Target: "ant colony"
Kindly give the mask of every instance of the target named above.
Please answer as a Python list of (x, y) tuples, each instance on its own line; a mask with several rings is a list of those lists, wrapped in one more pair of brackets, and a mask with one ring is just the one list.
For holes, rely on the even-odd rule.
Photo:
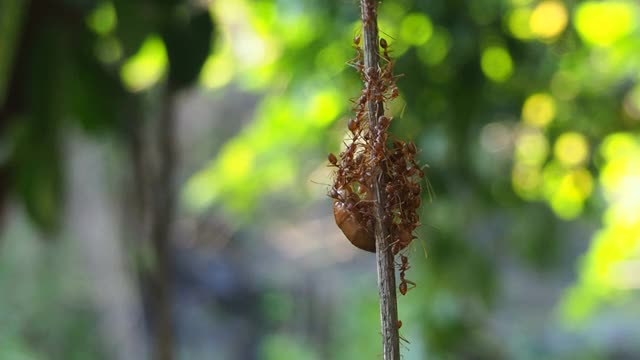
[[(374, 231), (377, 220), (374, 191), (374, 181), (383, 187), (378, 189), (379, 197), (384, 209), (383, 224), (389, 231), (390, 237), (388, 243), (394, 255), (399, 255), (400, 260), (397, 265), (400, 276), (399, 290), (402, 295), (415, 286), (415, 282), (405, 279), (405, 272), (410, 268), (408, 259), (404, 251), (415, 238), (414, 231), (419, 225), (418, 209), (420, 205), (421, 183), (425, 175), (416, 162), (417, 148), (413, 142), (389, 138), (388, 129), (393, 118), (385, 114), (385, 104), (398, 97), (398, 89), (395, 83), (397, 76), (393, 75), (393, 61), (390, 57), (387, 40), (381, 38), (379, 44), (382, 50), (381, 59), (377, 67), (365, 69), (359, 35), (354, 38), (354, 47), (358, 55), (348, 63), (358, 71), (365, 86), (359, 97), (352, 99), (354, 116), (348, 120), (349, 137), (345, 144), (345, 149), (338, 155), (328, 154), (329, 166), (335, 167), (334, 182), (328, 194), (333, 200), (333, 209), (336, 223), (350, 242), (360, 249), (371, 252), (376, 252), (376, 243)], [(378, 114), (372, 120), (369, 114)]]

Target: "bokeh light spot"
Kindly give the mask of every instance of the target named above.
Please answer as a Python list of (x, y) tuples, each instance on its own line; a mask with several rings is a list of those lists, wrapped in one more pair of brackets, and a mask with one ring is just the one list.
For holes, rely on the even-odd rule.
[(575, 75), (565, 71), (558, 71), (552, 78), (550, 86), (552, 94), (557, 98), (563, 100), (571, 100), (575, 98), (578, 93), (580, 89), (580, 85)]
[(507, 15), (506, 19), (508, 28), (511, 34), (515, 37), (519, 39), (524, 40), (531, 39), (533, 36), (530, 26), (530, 20), (532, 12), (529, 8), (517, 8), (512, 11)]
[(600, 152), (607, 161), (610, 161), (620, 157), (620, 154), (633, 154), (640, 151), (640, 145), (638, 144), (633, 136), (627, 133), (618, 133), (607, 136), (600, 146)]
[(525, 123), (540, 128), (544, 128), (552, 121), (556, 114), (556, 108), (554, 99), (549, 94), (539, 93), (530, 96), (525, 100), (522, 111), (522, 117)]
[(640, 214), (640, 143), (632, 135), (623, 133), (609, 135), (603, 142), (600, 148), (600, 151), (606, 161), (600, 172), (600, 179), (604, 192), (605, 197), (619, 207), (627, 210), (623, 211), (632, 214)]
[(480, 133), (480, 144), (485, 151), (492, 153), (500, 152), (506, 149), (511, 145), (513, 137), (511, 128), (500, 122), (492, 122), (483, 127)]
[(88, 16), (86, 21), (88, 26), (96, 33), (100, 35), (106, 35), (115, 29), (117, 23), (117, 19), (115, 10), (113, 4), (109, 2), (103, 2), (95, 8), (95, 10)]
[(602, 46), (609, 46), (621, 38), (629, 34), (633, 30), (637, 23), (634, 15), (637, 11), (637, 7), (630, 3), (618, 1), (600, 2), (590, 1), (578, 5), (575, 15), (575, 26), (578, 33), (585, 42), (595, 45)]
[(122, 47), (120, 42), (115, 36), (110, 35), (97, 39), (95, 47), (94, 52), (97, 58), (102, 62), (106, 64), (112, 64), (120, 60), (122, 56)]
[[(581, 262), (579, 282), (566, 295), (561, 307), (565, 319), (573, 323), (582, 322), (590, 315), (605, 301), (621, 294), (622, 290), (638, 289), (640, 285), (637, 274), (640, 267), (640, 144), (637, 137), (629, 133), (617, 133), (606, 137), (600, 146), (600, 151), (605, 161), (600, 170), (600, 184), (608, 204), (603, 216), (604, 227), (595, 235), (588, 251)], [(581, 181), (580, 175), (575, 177), (574, 182), (580, 187)], [(588, 182), (582, 185), (584, 190), (589, 190)]]
[(338, 115), (340, 111), (340, 105), (341, 99), (334, 90), (326, 90), (316, 93), (311, 99), (306, 113), (306, 117), (315, 124), (319, 126), (324, 126), (330, 124)]
[(297, 16), (293, 16), (283, 19), (282, 30), (279, 32), (288, 46), (292, 48), (301, 48), (305, 46), (310, 42), (319, 34), (313, 30), (317, 24), (313, 24), (311, 17), (300, 14), (297, 14)]
[(518, 163), (529, 165), (540, 165), (546, 161), (549, 151), (549, 145), (546, 137), (539, 131), (532, 129), (525, 129), (517, 138), (515, 146), (515, 158)]
[(219, 187), (220, 183), (217, 181), (219, 176), (215, 171), (215, 167), (210, 167), (199, 172), (192, 176), (187, 182), (184, 188), (182, 196), (184, 202), (187, 208), (193, 210), (203, 210), (213, 202), (219, 195)]
[(400, 32), (400, 39), (404, 42), (411, 45), (418, 46), (422, 45), (428, 41), (432, 34), (433, 30), (433, 26), (431, 20), (426, 15), (419, 13), (413, 13), (406, 16), (401, 23)]
[(582, 168), (568, 170), (560, 164), (556, 162), (551, 162), (545, 168), (543, 172), (543, 192), (546, 199), (554, 212), (561, 218), (566, 220), (575, 218), (582, 212), (585, 200), (591, 193), (593, 186), (593, 180), (591, 174), (586, 170)]
[(568, 167), (579, 165), (585, 162), (589, 154), (589, 148), (587, 140), (581, 133), (569, 132), (559, 136), (554, 146), (554, 154), (560, 163)]
[(225, 86), (233, 79), (235, 68), (234, 63), (228, 53), (219, 53), (208, 57), (203, 66), (200, 75), (200, 83), (207, 88), (212, 89), (219, 88)]
[(481, 67), (484, 74), (491, 80), (498, 82), (502, 82), (508, 79), (512, 75), (513, 69), (513, 64), (512, 59), (509, 53), (504, 47), (492, 46), (484, 50), (481, 57)]
[(156, 35), (150, 35), (143, 43), (138, 52), (129, 58), (123, 65), (120, 72), (123, 82), (128, 89), (135, 92), (147, 89), (159, 81), (164, 74), (167, 66), (167, 56), (165, 47), (163, 41)]
[(538, 166), (533, 166), (517, 163), (512, 170), (512, 185), (515, 192), (522, 198), (528, 200), (533, 200), (539, 197), (540, 189), (543, 179), (541, 171)]
[(332, 43), (319, 52), (315, 60), (316, 68), (318, 72), (323, 72), (330, 76), (334, 76), (336, 75), (345, 68), (347, 59), (352, 54), (347, 55), (345, 48), (342, 44)]
[(564, 186), (557, 191), (554, 197), (550, 199), (550, 204), (552, 209), (559, 218), (567, 220), (573, 219), (580, 215), (583, 209), (583, 199), (577, 191), (572, 186), (566, 186), (567, 182), (562, 182)]
[(593, 177), (591, 173), (587, 169), (583, 168), (579, 168), (573, 170), (570, 175), (572, 184), (580, 191), (584, 198), (587, 198), (592, 193), (593, 189)]
[(220, 171), (229, 182), (237, 182), (246, 178), (250, 173), (253, 167), (254, 160), (256, 155), (252, 148), (247, 144), (238, 141), (229, 143), (223, 150), (220, 160)]
[(532, 33), (543, 39), (550, 39), (558, 36), (566, 27), (568, 20), (568, 16), (566, 7), (562, 2), (554, 0), (547, 0), (538, 4), (532, 13), (529, 21), (529, 25)]
[(433, 34), (429, 41), (417, 48), (417, 55), (420, 59), (420, 60), (429, 65), (437, 65), (443, 61), (451, 48), (451, 36), (446, 29), (437, 29)]

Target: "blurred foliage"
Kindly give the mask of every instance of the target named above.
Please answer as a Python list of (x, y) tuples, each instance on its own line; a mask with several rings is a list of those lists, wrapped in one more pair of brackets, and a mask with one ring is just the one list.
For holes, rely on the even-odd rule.
[(67, 239), (54, 243), (42, 242), (34, 231), (20, 220), (5, 229), (6, 238), (0, 244), (0, 287), (3, 291), (0, 300), (0, 324), (0, 358), (16, 360), (49, 359), (53, 358), (78, 360), (87, 359), (104, 359), (103, 348), (95, 326), (98, 314), (88, 305), (91, 295), (85, 273), (77, 271), (74, 259), (78, 257), (77, 248)]
[(214, 23), (207, 7), (194, 5), (191, 1), (70, 1), (62, 0), (54, 2), (56, 6), (41, 1), (1, 0), (0, 5), (0, 28), (2, 32), (0, 58), (0, 138), (3, 144), (0, 165), (11, 174), (10, 179), (2, 184), (2, 193), (15, 189), (35, 223), (44, 231), (51, 233), (59, 228), (63, 191), (62, 150), (61, 133), (75, 125), (91, 133), (112, 136), (124, 140), (135, 119), (125, 118), (141, 106), (142, 97), (131, 94), (151, 87), (166, 78), (166, 84), (170, 92), (188, 86), (197, 78), (214, 42)]
[[(155, 86), (159, 91), (174, 92), (190, 85), (196, 80), (215, 40), (215, 24), (207, 6), (184, 0), (146, 1), (59, 0), (47, 1), (0, 0), (0, 202), (10, 194), (21, 203), (35, 225), (46, 239), (59, 237), (64, 213), (65, 183), (67, 132), (80, 128), (90, 135), (113, 138), (118, 145), (125, 146), (134, 128), (141, 126), (141, 113), (145, 111), (144, 96), (137, 93)], [(77, 299), (84, 293), (68, 282), (75, 278), (73, 267), (59, 272), (49, 266), (66, 255), (50, 249), (20, 253), (25, 246), (47, 246), (29, 244), (37, 236), (21, 234), (18, 245), (12, 237), (1, 253), (0, 287), (4, 289), (0, 308), (7, 310), (0, 321), (0, 358), (15, 359), (63, 358), (68, 359), (99, 359), (101, 355), (95, 328), (97, 318), (92, 309), (78, 308), (80, 304), (92, 304), (91, 298)]]
[[(502, 246), (541, 269), (560, 262), (563, 221), (581, 218), (605, 223), (579, 267), (579, 281), (559, 306), (568, 321), (585, 320), (603, 300), (637, 287), (638, 222), (634, 215), (640, 200), (633, 196), (638, 163), (632, 162), (632, 146), (607, 151), (608, 157), (601, 154), (614, 138), (636, 139), (640, 117), (638, 95), (639, 52), (638, 4), (631, 1), (586, 2), (493, 0), (480, 2), (424, 1), (383, 1), (379, 12), (381, 33), (390, 43), (397, 61), (402, 97), (390, 108), (396, 119), (393, 130), (400, 137), (408, 136), (419, 143), (438, 200), (425, 206), (423, 235), (430, 255), (419, 284), (429, 290), (416, 306), (433, 310), (422, 314), (429, 352), (456, 357), (475, 353), (487, 358), (505, 357), (504, 348), (478, 332), (486, 325), (479, 312), (494, 301), (498, 274), (488, 246)], [(319, 5), (313, 2), (240, 1), (213, 3), (213, 12), (223, 25), (221, 42), (201, 73), (201, 84), (214, 90), (232, 82), (248, 91), (259, 91), (265, 96), (256, 110), (255, 120), (226, 144), (215, 158), (186, 184), (184, 198), (188, 206), (199, 210), (218, 203), (241, 222), (261, 218), (268, 213), (266, 194), (285, 194), (294, 209), (299, 193), (288, 190), (310, 180), (324, 183), (324, 151), (338, 152), (350, 104), (346, 99), (357, 95), (359, 84), (353, 70), (344, 65), (355, 54), (350, 45), (358, 30), (356, 2), (338, 1)], [(499, 209), (509, 209), (506, 234), (509, 240), (472, 245), (474, 224), (504, 212)], [(611, 183), (619, 192), (621, 183), (633, 184), (624, 187), (625, 205), (617, 205)], [(322, 190), (312, 189), (306, 196), (317, 196)], [(452, 314), (445, 320), (438, 320), (444, 314)], [(537, 204), (546, 204), (552, 213)]]
[[(563, 319), (574, 325), (588, 320), (601, 306), (623, 297), (632, 297), (638, 286), (640, 240), (640, 141), (638, 135), (640, 116), (640, 5), (633, 1), (488, 0), (484, 1), (383, 1), (379, 10), (381, 34), (389, 41), (400, 77), (401, 96), (391, 107), (394, 134), (417, 142), (437, 199), (424, 205), (422, 239), (429, 256), (425, 262), (415, 261), (419, 287), (407, 299), (411, 319), (420, 319), (419, 326), (407, 330), (424, 338), (424, 348), (412, 349), (442, 358), (501, 358), (514, 350), (487, 334), (487, 313), (500, 297), (498, 258), (509, 254), (548, 272), (563, 261), (564, 228), (580, 220), (603, 224), (579, 264), (577, 280), (557, 306)], [(329, 183), (325, 153), (339, 151), (352, 98), (359, 94), (358, 74), (344, 64), (355, 55), (351, 44), (359, 30), (357, 1), (309, 1), (259, 0), (213, 1), (206, 8), (188, 0), (138, 1), (57, 0), (54, 7), (40, 1), (0, 0), (0, 175), (10, 173), (9, 181), (0, 181), (0, 193), (15, 193), (40, 229), (52, 233), (59, 227), (64, 183), (62, 135), (74, 125), (98, 136), (125, 138), (146, 93), (155, 89), (174, 91), (195, 83), (214, 94), (226, 94), (228, 85), (261, 96), (252, 121), (244, 127), (183, 187), (184, 206), (198, 212), (213, 206), (222, 208), (240, 224), (261, 224), (273, 219), (271, 201), (278, 198), (293, 215), (301, 202), (322, 197), (323, 186), (307, 186), (310, 180)], [(352, 328), (343, 329), (335, 351), (345, 358), (376, 356), (370, 341), (377, 335), (377, 305), (373, 298), (355, 312), (343, 315)], [(263, 343), (264, 358), (287, 358), (278, 350), (286, 347), (295, 358), (318, 358), (301, 340), (274, 335)], [(20, 343), (0, 347), (20, 353)], [(486, 234), (486, 227), (499, 229)]]
[(608, 205), (603, 213), (603, 227), (594, 236), (589, 253), (584, 257), (579, 281), (568, 293), (564, 306), (566, 316), (571, 320), (584, 320), (602, 300), (629, 295), (629, 290), (637, 289), (640, 284), (637, 265), (640, 252), (640, 190), (640, 137), (624, 133), (616, 133), (606, 137), (600, 146), (601, 165), (599, 167), (599, 174), (602, 191)]

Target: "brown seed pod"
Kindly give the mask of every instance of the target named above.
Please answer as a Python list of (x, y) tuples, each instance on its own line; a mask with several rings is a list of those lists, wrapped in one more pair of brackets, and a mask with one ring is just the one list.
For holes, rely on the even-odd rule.
[(350, 242), (355, 246), (363, 250), (375, 253), (376, 249), (374, 236), (364, 227), (360, 224), (353, 213), (347, 209), (344, 203), (335, 200), (333, 204), (334, 215), (336, 223)]

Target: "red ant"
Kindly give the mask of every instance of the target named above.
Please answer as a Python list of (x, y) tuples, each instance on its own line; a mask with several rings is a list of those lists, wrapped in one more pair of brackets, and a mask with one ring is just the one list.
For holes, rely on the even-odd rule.
[[(399, 338), (403, 341), (408, 344), (410, 344), (410, 342), (401, 335), (399, 333)], [(401, 320), (398, 320), (397, 323), (397, 329), (399, 330), (402, 326), (403, 324)]]
[(399, 96), (399, 92), (398, 88), (394, 85), (392, 88), (390, 96), (390, 99), (394, 99), (398, 97)]
[(408, 291), (416, 287), (415, 283), (405, 278), (405, 271), (410, 268), (409, 263), (407, 257), (401, 254), (400, 256), (401, 260), (401, 267), (399, 268), (400, 272), (400, 281), (399, 290), (402, 295), (406, 295)]
[(332, 167), (333, 166), (338, 166), (337, 162), (338, 162), (337, 158), (333, 153), (329, 153), (328, 156), (328, 160)]
[(348, 128), (351, 132), (355, 134), (358, 129), (359, 125), (357, 119), (353, 118), (350, 118), (348, 122)]
[(384, 49), (385, 53), (385, 58), (388, 54), (387, 53), (388, 46), (388, 44), (385, 38), (380, 38), (380, 46)]
[[(329, 154), (328, 159), (331, 166), (337, 167), (333, 187), (328, 195), (334, 199), (334, 214), (336, 222), (351, 243), (364, 250), (375, 251), (375, 239), (371, 230), (377, 218), (374, 209), (372, 187), (376, 176), (387, 192), (381, 201), (387, 200), (382, 220), (389, 225), (390, 237), (393, 241), (389, 246), (394, 254), (398, 254), (414, 240), (413, 232), (420, 223), (416, 211), (420, 204), (420, 184), (421, 170), (414, 159), (417, 151), (414, 143), (395, 140), (391, 146), (387, 132), (392, 119), (384, 115), (385, 103), (398, 96), (398, 89), (395, 84), (396, 77), (392, 72), (394, 63), (389, 55), (390, 51), (388, 41), (383, 38), (379, 38), (378, 64), (367, 67), (363, 66), (364, 54), (360, 46), (363, 40), (368, 44), (371, 39), (365, 34), (355, 34), (352, 45), (356, 50), (356, 57), (348, 64), (357, 69), (364, 83), (364, 88), (357, 98), (352, 99), (354, 116), (348, 121), (347, 126), (351, 134), (345, 142), (346, 148), (339, 155)], [(417, 285), (404, 276), (409, 267), (408, 257), (401, 255), (400, 261), (397, 265), (400, 273), (399, 290), (403, 295)], [(376, 9), (370, 5), (362, 10), (364, 27), (368, 29), (375, 21)], [(400, 321), (398, 327), (402, 326)]]

